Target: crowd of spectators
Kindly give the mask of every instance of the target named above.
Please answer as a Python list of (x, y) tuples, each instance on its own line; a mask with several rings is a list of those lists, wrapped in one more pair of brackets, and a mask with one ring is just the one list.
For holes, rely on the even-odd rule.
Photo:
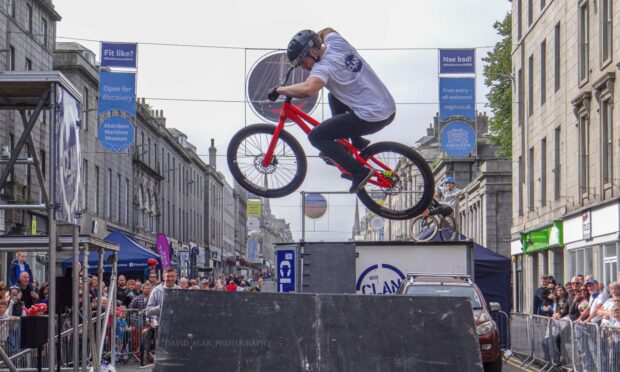
[(612, 282), (606, 287), (591, 276), (576, 275), (568, 282), (563, 285), (559, 283), (551, 276), (543, 275), (540, 279), (540, 286), (535, 290), (533, 304), (534, 314), (559, 319), (568, 319), (574, 322), (583, 323), (594, 323), (616, 327), (620, 327), (620, 282)]

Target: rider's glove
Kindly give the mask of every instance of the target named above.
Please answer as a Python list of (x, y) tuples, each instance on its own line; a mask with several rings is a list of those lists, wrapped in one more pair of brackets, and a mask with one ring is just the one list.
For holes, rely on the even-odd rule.
[(268, 99), (273, 102), (277, 100), (280, 94), (276, 92), (278, 87), (273, 87), (275, 88), (270, 89), (268, 93)]

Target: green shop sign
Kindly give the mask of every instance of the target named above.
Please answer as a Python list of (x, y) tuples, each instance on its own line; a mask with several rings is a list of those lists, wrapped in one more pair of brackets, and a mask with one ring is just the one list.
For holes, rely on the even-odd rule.
[(525, 253), (529, 253), (541, 250), (558, 247), (563, 245), (563, 226), (562, 221), (558, 220), (553, 222), (553, 224), (544, 228), (520, 234), (522, 246)]

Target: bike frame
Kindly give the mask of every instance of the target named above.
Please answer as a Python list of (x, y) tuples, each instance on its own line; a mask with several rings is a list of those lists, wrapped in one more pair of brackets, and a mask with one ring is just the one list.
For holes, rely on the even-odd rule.
[[(287, 97), (283, 104), (280, 114), (280, 117), (267, 151), (262, 161), (262, 165), (266, 167), (270, 165), (273, 159), (274, 152), (281, 132), (287, 120), (292, 120), (308, 135), (312, 128), (310, 126), (315, 127), (321, 123), (316, 120), (291, 103), (292, 97)], [(359, 150), (348, 141), (344, 139), (339, 139), (338, 142), (346, 148), (355, 158), (359, 162), (366, 167), (379, 170), (375, 172), (376, 179), (369, 180), (368, 183), (384, 188), (388, 188), (392, 186), (392, 182), (383, 176), (383, 172), (393, 172), (393, 170), (373, 156), (367, 161), (360, 156)], [(350, 176), (350, 173), (338, 164), (334, 162), (337, 168), (343, 173)], [(373, 165), (368, 162), (371, 161)]]

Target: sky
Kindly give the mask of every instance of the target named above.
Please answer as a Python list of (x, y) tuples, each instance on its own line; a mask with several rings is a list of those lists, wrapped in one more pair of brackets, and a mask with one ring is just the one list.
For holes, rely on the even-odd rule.
[[(477, 111), (488, 111), (485, 95), (488, 90), (483, 84), (481, 60), (500, 39), (492, 26), (495, 21), (503, 19), (512, 6), (508, 0), (382, 0), (333, 1), (317, 0), (310, 2), (229, 0), (223, 1), (186, 0), (174, 2), (159, 0), (108, 0), (98, 3), (81, 0), (52, 0), (62, 19), (57, 25), (57, 39), (61, 42), (77, 42), (99, 54), (99, 41), (138, 42), (138, 62), (137, 95), (146, 99), (153, 109), (164, 111), (168, 126), (183, 131), (206, 163), (211, 137), (218, 149), (217, 168), (233, 183), (226, 165), (225, 153), (230, 138), (245, 125), (263, 122), (245, 102), (246, 80), (254, 63), (271, 51), (285, 48), (293, 34), (302, 29), (334, 28), (356, 48), (389, 89), (397, 103), (396, 120), (382, 131), (367, 137), (373, 141), (397, 141), (411, 146), (422, 136), (438, 109), (438, 48), (476, 48), (478, 78), (476, 90)], [(289, 131), (294, 134), (310, 157), (306, 180), (299, 190), (290, 196), (269, 201), (273, 214), (290, 222), (294, 237), (301, 237), (301, 191), (314, 192), (347, 191), (351, 182), (340, 179), (338, 172), (315, 157), (317, 153), (297, 127), (289, 127)], [(329, 209), (321, 220), (306, 220), (306, 240), (347, 241), (351, 236), (355, 204), (354, 195), (325, 194)], [(329, 117), (329, 108), (320, 103), (312, 115), (320, 121)], [(360, 204), (360, 214), (366, 211)]]

